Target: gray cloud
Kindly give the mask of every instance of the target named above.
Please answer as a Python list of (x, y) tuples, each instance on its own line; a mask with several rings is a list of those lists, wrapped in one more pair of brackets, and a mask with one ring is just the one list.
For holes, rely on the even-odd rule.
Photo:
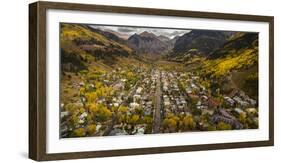
[(178, 36), (180, 36), (191, 31), (191, 30), (173, 29), (154, 28), (134, 27), (130, 27), (110, 26), (101, 26), (91, 25), (91, 27), (96, 28), (98, 28), (104, 30), (112, 30), (117, 32), (123, 35), (128, 35), (128, 36), (132, 35), (136, 33), (139, 34), (145, 31), (152, 33), (158, 36), (161, 35), (171, 38)]
[(137, 31), (133, 28), (123, 27), (118, 27), (117, 30), (119, 32), (129, 33)]
[[(182, 30), (180, 31), (175, 31), (170, 34), (172, 35), (181, 35), (186, 33), (187, 32)], [(189, 29), (189, 31), (190, 31), (190, 30)]]

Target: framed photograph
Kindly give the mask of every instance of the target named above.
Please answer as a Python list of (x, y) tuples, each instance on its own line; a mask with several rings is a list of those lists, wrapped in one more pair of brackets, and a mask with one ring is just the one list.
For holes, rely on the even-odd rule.
[(270, 16), (247, 15), (156, 9), (48, 2), (37, 2), (29, 5), (29, 145), (29, 158), (36, 160), (54, 160), (129, 155), (162, 153), (264, 146), (274, 146), (274, 124), (273, 105), (274, 95), (273, 64), (274, 18)]

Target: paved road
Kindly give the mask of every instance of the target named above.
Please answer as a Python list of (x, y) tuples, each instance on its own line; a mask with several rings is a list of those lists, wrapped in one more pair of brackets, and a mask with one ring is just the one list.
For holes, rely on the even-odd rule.
[(156, 94), (155, 92), (156, 100), (156, 104), (155, 108), (154, 117), (153, 133), (159, 133), (161, 124), (161, 113), (162, 97), (161, 99), (162, 95), (161, 82), (160, 72), (156, 72), (158, 73), (158, 75), (156, 83)]

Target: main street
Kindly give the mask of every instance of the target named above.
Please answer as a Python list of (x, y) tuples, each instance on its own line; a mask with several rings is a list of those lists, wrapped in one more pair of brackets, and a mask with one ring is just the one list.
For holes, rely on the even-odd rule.
[(161, 78), (161, 74), (157, 69), (156, 72), (157, 76), (156, 83), (156, 89), (155, 96), (156, 100), (155, 105), (154, 118), (153, 133), (159, 133), (161, 124), (161, 115), (162, 99), (162, 95)]

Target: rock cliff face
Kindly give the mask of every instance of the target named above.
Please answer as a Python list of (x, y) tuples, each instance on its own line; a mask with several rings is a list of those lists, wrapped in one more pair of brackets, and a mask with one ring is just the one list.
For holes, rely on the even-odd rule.
[(152, 33), (146, 32), (146, 31), (140, 34), (135, 34), (130, 37), (129, 36), (128, 43), (129, 47), (130, 47), (136, 51), (139, 54), (158, 55), (163, 54), (163, 52), (168, 51), (172, 46), (169, 42), (169, 38), (165, 37), (158, 37)]

